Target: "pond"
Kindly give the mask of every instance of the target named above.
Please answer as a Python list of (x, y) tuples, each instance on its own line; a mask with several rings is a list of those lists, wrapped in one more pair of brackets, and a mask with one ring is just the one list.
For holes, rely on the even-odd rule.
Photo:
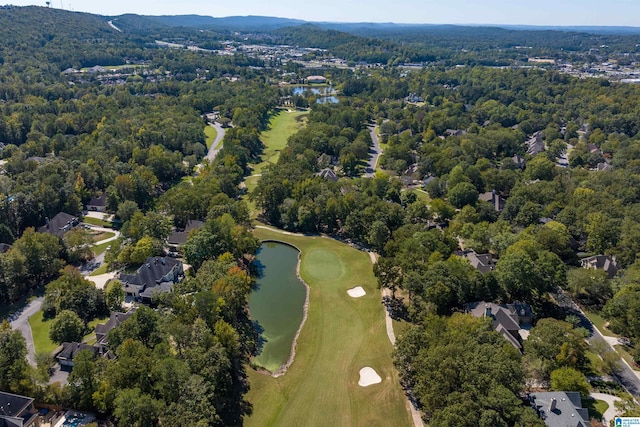
[(329, 96), (335, 93), (334, 89), (330, 86), (320, 87), (313, 87), (297, 86), (292, 89), (292, 95), (301, 95), (305, 93), (305, 91), (311, 91), (315, 95)]
[(256, 288), (249, 294), (249, 307), (253, 323), (259, 333), (259, 348), (258, 353), (253, 359), (254, 363), (272, 372), (276, 371), (289, 360), (292, 344), (303, 318), (303, 313), (306, 296), (306, 289), (304, 285), (298, 278), (296, 273), (298, 261), (298, 250), (288, 245), (271, 242), (264, 242), (260, 247), (257, 253), (255, 262), (259, 270), (259, 277), (256, 284)]

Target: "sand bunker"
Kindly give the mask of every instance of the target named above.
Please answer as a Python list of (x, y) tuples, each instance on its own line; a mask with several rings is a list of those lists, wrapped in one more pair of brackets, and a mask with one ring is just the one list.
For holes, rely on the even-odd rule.
[(348, 295), (354, 298), (359, 298), (366, 295), (366, 293), (364, 289), (360, 286), (347, 290)]
[(366, 387), (371, 385), (380, 383), (382, 380), (380, 376), (376, 372), (373, 368), (369, 367), (365, 367), (360, 370), (360, 377), (358, 385), (362, 387)]

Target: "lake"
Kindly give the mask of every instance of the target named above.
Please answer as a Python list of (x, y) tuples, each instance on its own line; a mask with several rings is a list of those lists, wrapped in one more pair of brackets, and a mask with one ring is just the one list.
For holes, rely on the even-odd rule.
[(296, 275), (298, 259), (298, 250), (288, 245), (271, 242), (264, 242), (260, 247), (257, 253), (255, 262), (259, 270), (259, 277), (256, 284), (256, 288), (249, 294), (249, 307), (253, 323), (260, 335), (258, 353), (253, 359), (254, 363), (272, 372), (276, 372), (290, 357), (292, 343), (303, 319), (303, 312), (306, 296), (306, 288)]

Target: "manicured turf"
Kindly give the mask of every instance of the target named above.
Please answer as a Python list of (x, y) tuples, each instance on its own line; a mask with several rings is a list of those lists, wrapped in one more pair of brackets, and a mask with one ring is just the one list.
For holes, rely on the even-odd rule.
[[(391, 357), (392, 347), (386, 335), (384, 313), (369, 256), (346, 245), (327, 238), (292, 236), (257, 228), (254, 233), (258, 238), (284, 241), (294, 245), (302, 251), (300, 271), (302, 277), (311, 288), (308, 317), (298, 340), (295, 360), (285, 375), (276, 379), (247, 368), (251, 389), (247, 396), (253, 407), (253, 413), (244, 423), (249, 426), (410, 426), (411, 420)], [(383, 379), (382, 383), (363, 388), (358, 385), (360, 368), (371, 366)], [(361, 285), (368, 294), (360, 299), (349, 298), (345, 290)]]
[(107, 269), (108, 265), (105, 263), (103, 263), (100, 267), (89, 274), (89, 276), (96, 276), (107, 273), (108, 270)]
[(262, 173), (262, 169), (270, 163), (276, 164), (279, 158), (280, 151), (286, 147), (289, 137), (295, 133), (304, 126), (305, 122), (303, 119), (297, 120), (309, 112), (301, 111), (295, 111), (291, 112), (285, 111), (281, 111), (274, 115), (270, 121), (268, 130), (262, 133), (260, 138), (265, 146), (262, 156), (262, 162), (254, 166), (252, 174), (253, 175)]
[(34, 341), (35, 353), (44, 352), (51, 353), (58, 346), (49, 339), (49, 331), (51, 326), (52, 320), (43, 320), (43, 311), (39, 311), (28, 319), (31, 328)]
[(113, 223), (109, 221), (102, 220), (97, 218), (85, 216), (82, 220), (82, 222), (93, 225), (101, 227), (109, 228), (113, 226)]
[(583, 310), (585, 314), (588, 318), (598, 329), (605, 336), (617, 337), (619, 336), (608, 329), (605, 325), (608, 323), (606, 319), (594, 312)]
[(640, 371), (640, 370), (635, 364), (631, 355), (628, 351), (630, 349), (626, 346), (620, 345), (615, 345), (614, 347), (618, 353), (629, 365), (634, 371)]
[(100, 233), (93, 236), (93, 241), (96, 242), (97, 242), (108, 239), (115, 236), (115, 233), (111, 232), (102, 232), (104, 233)]
[(112, 242), (106, 242), (99, 245), (96, 245), (92, 247), (92, 250), (95, 256), (97, 256), (101, 254), (106, 251), (107, 247), (109, 247), (110, 246)]
[(207, 125), (204, 130), (205, 135), (206, 139), (206, 145), (207, 149), (209, 149), (215, 140), (217, 136), (217, 130), (212, 126)]

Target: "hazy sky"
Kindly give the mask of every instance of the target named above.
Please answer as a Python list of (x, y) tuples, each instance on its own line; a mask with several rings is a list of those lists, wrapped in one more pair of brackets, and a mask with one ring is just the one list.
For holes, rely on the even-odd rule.
[[(154, 15), (198, 14), (218, 17), (240, 15), (261, 15), (303, 19), (313, 21), (371, 22), (478, 24), (576, 25), (613, 25), (640, 26), (640, 0), (370, 0), (366, 1), (332, 0), (317, 1), (293, 0), (134, 0), (52, 0), (53, 7), (109, 15), (132, 13)], [(45, 5), (45, 1), (23, 0), (4, 0), (16, 5)]]

